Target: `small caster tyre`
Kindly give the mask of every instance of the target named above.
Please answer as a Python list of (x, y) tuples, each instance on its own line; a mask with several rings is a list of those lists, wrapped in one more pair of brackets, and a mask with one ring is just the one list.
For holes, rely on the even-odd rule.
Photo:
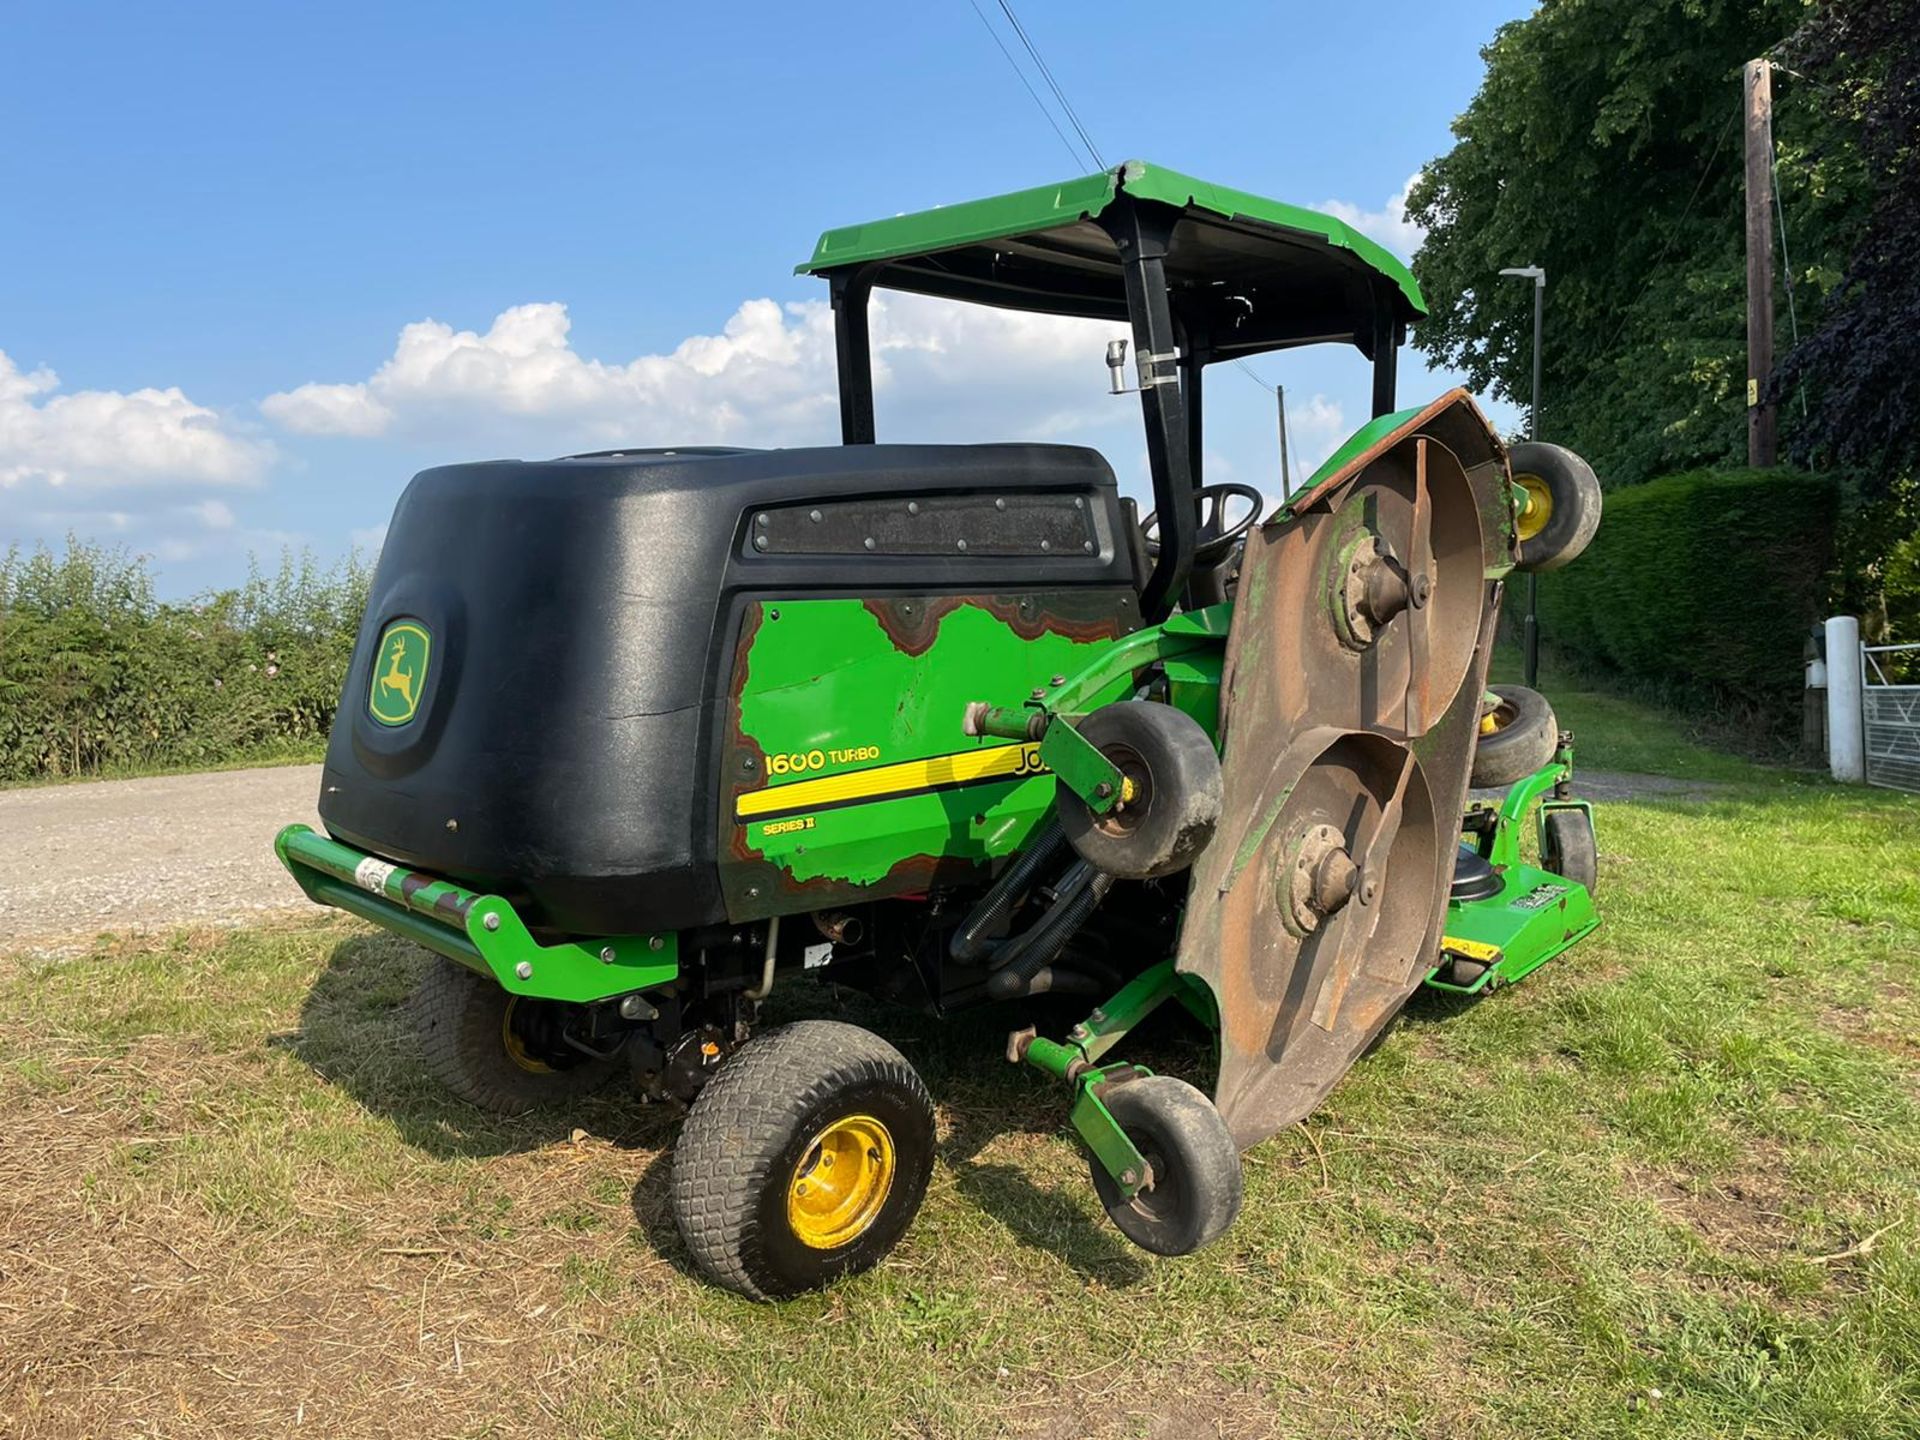
[(1243, 1184), (1239, 1150), (1222, 1116), (1197, 1088), (1172, 1076), (1147, 1076), (1108, 1088), (1103, 1097), (1106, 1108), (1147, 1160), (1151, 1185), (1129, 1201), (1098, 1160), (1089, 1161), (1092, 1180), (1106, 1213), (1127, 1238), (1150, 1252), (1171, 1257), (1191, 1253), (1219, 1238), (1230, 1226), (1241, 1208)]
[(1518, 685), (1495, 685), (1488, 688), (1498, 701), (1492, 712), (1483, 718), (1476, 742), (1470, 781), (1473, 788), (1496, 788), (1508, 786), (1533, 773), (1551, 760), (1559, 743), (1559, 725), (1550, 704), (1539, 692)]
[(1132, 798), (1106, 815), (1096, 814), (1078, 795), (1060, 785), (1056, 807), (1066, 836), (1080, 856), (1102, 872), (1124, 879), (1146, 879), (1170, 875), (1188, 867), (1211, 839), (1222, 808), (1221, 766), (1212, 741), (1197, 721), (1169, 705), (1151, 702), (1120, 702), (1101, 707), (1083, 718), (1078, 732), (1120, 769), (1133, 788)]
[(1444, 983), (1465, 989), (1472, 986), (1492, 968), (1488, 962), (1453, 957), (1441, 974)]
[(620, 1066), (618, 1059), (595, 1059), (568, 1046), (561, 1034), (570, 1007), (560, 1002), (515, 997), (491, 979), (446, 958), (438, 956), (413, 996), (412, 1007), (426, 1068), (453, 1095), (481, 1109), (500, 1115), (516, 1115), (538, 1107), (577, 1100), (609, 1083)]
[(1598, 874), (1596, 838), (1590, 813), (1583, 809), (1557, 809), (1546, 811), (1542, 826), (1541, 849), (1541, 868), (1580, 884), (1591, 894), (1596, 891)]
[(1569, 449), (1541, 442), (1522, 442), (1509, 452), (1512, 478), (1527, 494), (1516, 518), (1517, 568), (1524, 572), (1546, 573), (1571, 563), (1588, 547), (1600, 524), (1603, 503), (1600, 484), (1588, 463)]
[(893, 1046), (867, 1030), (834, 1021), (804, 1021), (758, 1034), (727, 1060), (695, 1099), (674, 1153), (670, 1204), (677, 1228), (701, 1270), (714, 1284), (761, 1302), (791, 1296), (868, 1269), (885, 1257), (905, 1232), (924, 1198), (933, 1165), (935, 1138), (933, 1105), (917, 1073)]

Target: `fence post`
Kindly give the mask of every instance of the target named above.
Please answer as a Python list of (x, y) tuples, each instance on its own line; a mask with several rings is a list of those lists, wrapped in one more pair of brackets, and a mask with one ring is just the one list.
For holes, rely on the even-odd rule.
[(1826, 753), (1827, 668), (1823, 652), (1824, 628), (1817, 623), (1809, 627), (1803, 642), (1804, 680), (1802, 754), (1809, 761)]
[(1825, 622), (1827, 674), (1828, 750), (1831, 775), (1838, 781), (1863, 784), (1865, 777), (1865, 753), (1863, 719), (1863, 692), (1864, 678), (1858, 619), (1850, 616), (1835, 616)]

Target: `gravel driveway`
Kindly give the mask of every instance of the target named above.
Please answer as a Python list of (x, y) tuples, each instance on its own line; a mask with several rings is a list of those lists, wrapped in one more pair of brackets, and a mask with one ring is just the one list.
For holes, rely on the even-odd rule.
[[(102, 931), (168, 928), (180, 924), (241, 921), (308, 905), (272, 854), (272, 839), (280, 827), (295, 820), (315, 824), (319, 765), (261, 768), (136, 780), (81, 783), (0, 792), (0, 950), (81, 942)], [(1578, 790), (1595, 801), (1645, 799), (1698, 800), (1719, 787), (1652, 776), (1581, 770)]]
[(303, 765), (0, 791), (0, 950), (86, 939), (101, 931), (161, 928), (197, 922), (231, 922), (308, 904), (273, 854), (272, 839), (281, 826), (299, 820), (315, 825), (321, 766)]

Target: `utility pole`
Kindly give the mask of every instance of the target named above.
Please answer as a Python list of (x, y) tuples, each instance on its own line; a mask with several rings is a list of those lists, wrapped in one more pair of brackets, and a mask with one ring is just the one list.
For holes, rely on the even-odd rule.
[(1747, 374), (1748, 462), (1752, 467), (1771, 467), (1777, 462), (1776, 412), (1765, 396), (1773, 363), (1774, 337), (1772, 224), (1774, 213), (1771, 66), (1768, 60), (1756, 59), (1744, 66), (1744, 101), (1748, 367)]
[(1276, 386), (1275, 390), (1278, 410), (1278, 427), (1283, 501), (1291, 497), (1291, 484), (1284, 386)]

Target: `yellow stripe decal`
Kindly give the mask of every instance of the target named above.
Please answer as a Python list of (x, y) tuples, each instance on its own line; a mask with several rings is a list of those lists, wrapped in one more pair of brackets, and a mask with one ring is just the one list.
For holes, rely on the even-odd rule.
[(1453, 937), (1444, 937), (1441, 948), (1445, 951), (1456, 954), (1467, 959), (1491, 962), (1498, 960), (1503, 952), (1499, 947), (1488, 943)]
[(891, 764), (759, 789), (737, 797), (736, 818), (743, 820), (766, 815), (900, 795), (975, 782), (1043, 773), (1048, 769), (1040, 759), (1037, 744), (1010, 744)]

